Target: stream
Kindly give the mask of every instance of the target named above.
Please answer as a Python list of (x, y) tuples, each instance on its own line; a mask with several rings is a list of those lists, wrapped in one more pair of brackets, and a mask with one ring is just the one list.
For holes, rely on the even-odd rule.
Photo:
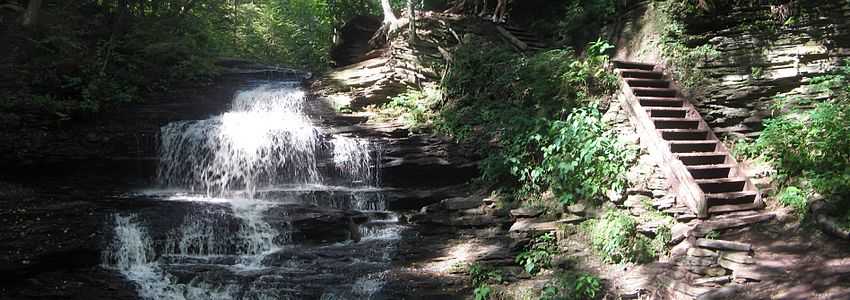
[(387, 273), (405, 227), (399, 224), (397, 215), (387, 210), (381, 185), (380, 156), (382, 145), (368, 139), (335, 134), (320, 126), (312, 112), (307, 95), (298, 82), (266, 82), (257, 82), (235, 94), (228, 112), (203, 120), (171, 122), (161, 128), (157, 185), (116, 196), (122, 200), (150, 202), (149, 208), (111, 216), (113, 237), (102, 257), (104, 267), (118, 271), (135, 285), (140, 296), (145, 299), (360, 299), (379, 298)]

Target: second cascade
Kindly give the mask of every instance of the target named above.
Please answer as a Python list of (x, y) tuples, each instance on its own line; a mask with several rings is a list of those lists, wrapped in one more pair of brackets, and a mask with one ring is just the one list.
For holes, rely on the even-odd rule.
[(309, 100), (296, 82), (266, 82), (237, 93), (228, 112), (208, 119), (170, 123), (161, 129), (159, 185), (148, 190), (121, 196), (126, 201), (140, 201), (146, 204), (132, 214), (118, 214), (111, 220), (114, 230), (110, 250), (104, 253), (105, 266), (118, 271), (135, 284), (141, 297), (147, 299), (364, 299), (379, 297), (402, 230), (396, 215), (386, 210), (379, 176), (380, 146), (368, 139), (328, 134), (315, 122)]

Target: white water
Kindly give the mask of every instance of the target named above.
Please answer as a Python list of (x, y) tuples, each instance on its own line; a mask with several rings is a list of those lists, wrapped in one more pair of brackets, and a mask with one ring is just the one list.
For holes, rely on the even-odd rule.
[[(271, 208), (286, 202), (257, 196), (264, 193), (310, 191), (348, 195), (338, 198), (348, 203), (331, 203), (330, 207), (379, 212), (387, 210), (379, 185), (377, 148), (367, 140), (349, 137), (327, 135), (307, 117), (305, 92), (289, 85), (268, 84), (235, 94), (230, 111), (206, 120), (173, 122), (161, 128), (159, 189), (141, 194), (161, 200), (188, 202), (205, 208), (185, 215), (179, 225), (169, 231), (160, 251), (156, 251), (148, 234), (137, 217), (115, 216), (115, 239), (105, 261), (108, 267), (115, 268), (139, 286), (139, 294), (146, 299), (273, 299), (279, 297), (264, 290), (221, 282), (207, 282), (199, 277), (187, 283), (180, 283), (163, 267), (169, 264), (158, 259), (156, 255), (187, 258), (191, 261), (213, 261), (204, 259), (219, 257), (237, 257), (226, 265), (215, 265), (235, 272), (249, 272), (275, 269), (263, 263), (268, 256), (289, 246), (291, 239), (289, 229), (274, 228), (265, 218)], [(393, 218), (358, 228), (364, 241), (394, 241), (399, 239), (401, 229)], [(357, 298), (370, 297), (383, 286), (384, 275), (371, 273), (363, 275), (345, 294), (353, 294)], [(389, 247), (380, 260), (391, 261)], [(295, 198), (287, 201), (310, 203), (309, 199)], [(330, 161), (331, 167), (321, 167), (321, 161)]]

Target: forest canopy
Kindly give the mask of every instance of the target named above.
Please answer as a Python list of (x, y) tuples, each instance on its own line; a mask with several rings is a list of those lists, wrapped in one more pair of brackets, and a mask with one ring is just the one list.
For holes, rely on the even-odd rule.
[[(341, 1), (337, 0), (246, 1), (174, 0), (53, 1), (27, 1), (6, 1), (0, 4), (0, 24), (7, 28), (3, 38), (8, 56), (1, 59), (3, 64), (14, 66), (16, 84), (25, 88), (16, 95), (6, 95), (8, 106), (18, 98), (28, 98), (32, 95), (57, 110), (99, 111), (105, 106), (133, 101), (146, 92), (166, 89), (175, 82), (206, 80), (216, 73), (215, 59), (225, 57), (240, 58), (320, 72), (330, 66), (329, 50), (337, 39), (337, 31), (356, 15), (382, 15), (380, 0)], [(402, 1), (394, 1), (394, 7), (402, 7)]]

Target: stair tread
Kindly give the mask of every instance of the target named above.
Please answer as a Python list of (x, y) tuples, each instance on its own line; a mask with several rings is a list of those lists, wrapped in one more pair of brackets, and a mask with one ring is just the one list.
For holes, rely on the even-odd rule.
[(664, 117), (651, 117), (651, 120), (656, 121), (699, 121), (702, 119), (696, 118), (686, 118)]
[(627, 78), (626, 81), (629, 82), (657, 82), (670, 83), (670, 81), (666, 79), (655, 79), (637, 78)]
[[(708, 130), (706, 129), (657, 129), (658, 131), (667, 133), (670, 132), (708, 132)], [(688, 118), (670, 118), (673, 119), (682, 119), (684, 120)], [(655, 118), (661, 118), (659, 117), (652, 117)]]
[(686, 157), (705, 156), (709, 156), (724, 155), (725, 157), (726, 153), (724, 152), (691, 152), (689, 153), (675, 153), (676, 156), (681, 157)]
[(758, 194), (757, 192), (753, 191), (740, 191), (736, 192), (716, 193), (705, 193), (706, 198), (723, 199), (731, 199), (740, 198), (748, 196), (754, 196)]
[(695, 179), (696, 184), (711, 183), (718, 183), (737, 182), (746, 181), (746, 177), (726, 177), (726, 178), (704, 179)]
[[(685, 99), (677, 97), (653, 97), (643, 96), (639, 96), (637, 97), (638, 101), (650, 101), (671, 102), (677, 102), (684, 103)], [(653, 107), (655, 106), (651, 106), (643, 105), (645, 107)]]
[(632, 87), (633, 90), (650, 91), (676, 91), (677, 89), (672, 88), (668, 88), (648, 87)]
[(663, 75), (663, 73), (659, 71), (654, 71), (639, 69), (615, 69), (618, 71), (622, 73), (622, 72), (641, 73), (646, 74)]
[(637, 62), (621, 60), (611, 60), (616, 64), (623, 64), (637, 66), (641, 66), (647, 68), (654, 68), (656, 64), (641, 62)]
[[(673, 144), (703, 144), (716, 143), (719, 141), (711, 139), (713, 140), (679, 140), (667, 141), (668, 143)], [(705, 153), (703, 152), (695, 152), (698, 153)]]
[(686, 111), (690, 110), (689, 108), (681, 107), (647, 107), (646, 110), (649, 111), (657, 110), (658, 111), (665, 111), (663, 110), (670, 111)]
[(686, 166), (687, 169), (704, 169), (723, 168), (733, 168), (738, 166), (734, 164), (710, 164), (708, 165), (694, 165)]
[(709, 206), (708, 211), (710, 213), (718, 213), (733, 212), (747, 210), (753, 210), (761, 208), (757, 204), (753, 203), (745, 203), (743, 204), (729, 204), (723, 205)]

